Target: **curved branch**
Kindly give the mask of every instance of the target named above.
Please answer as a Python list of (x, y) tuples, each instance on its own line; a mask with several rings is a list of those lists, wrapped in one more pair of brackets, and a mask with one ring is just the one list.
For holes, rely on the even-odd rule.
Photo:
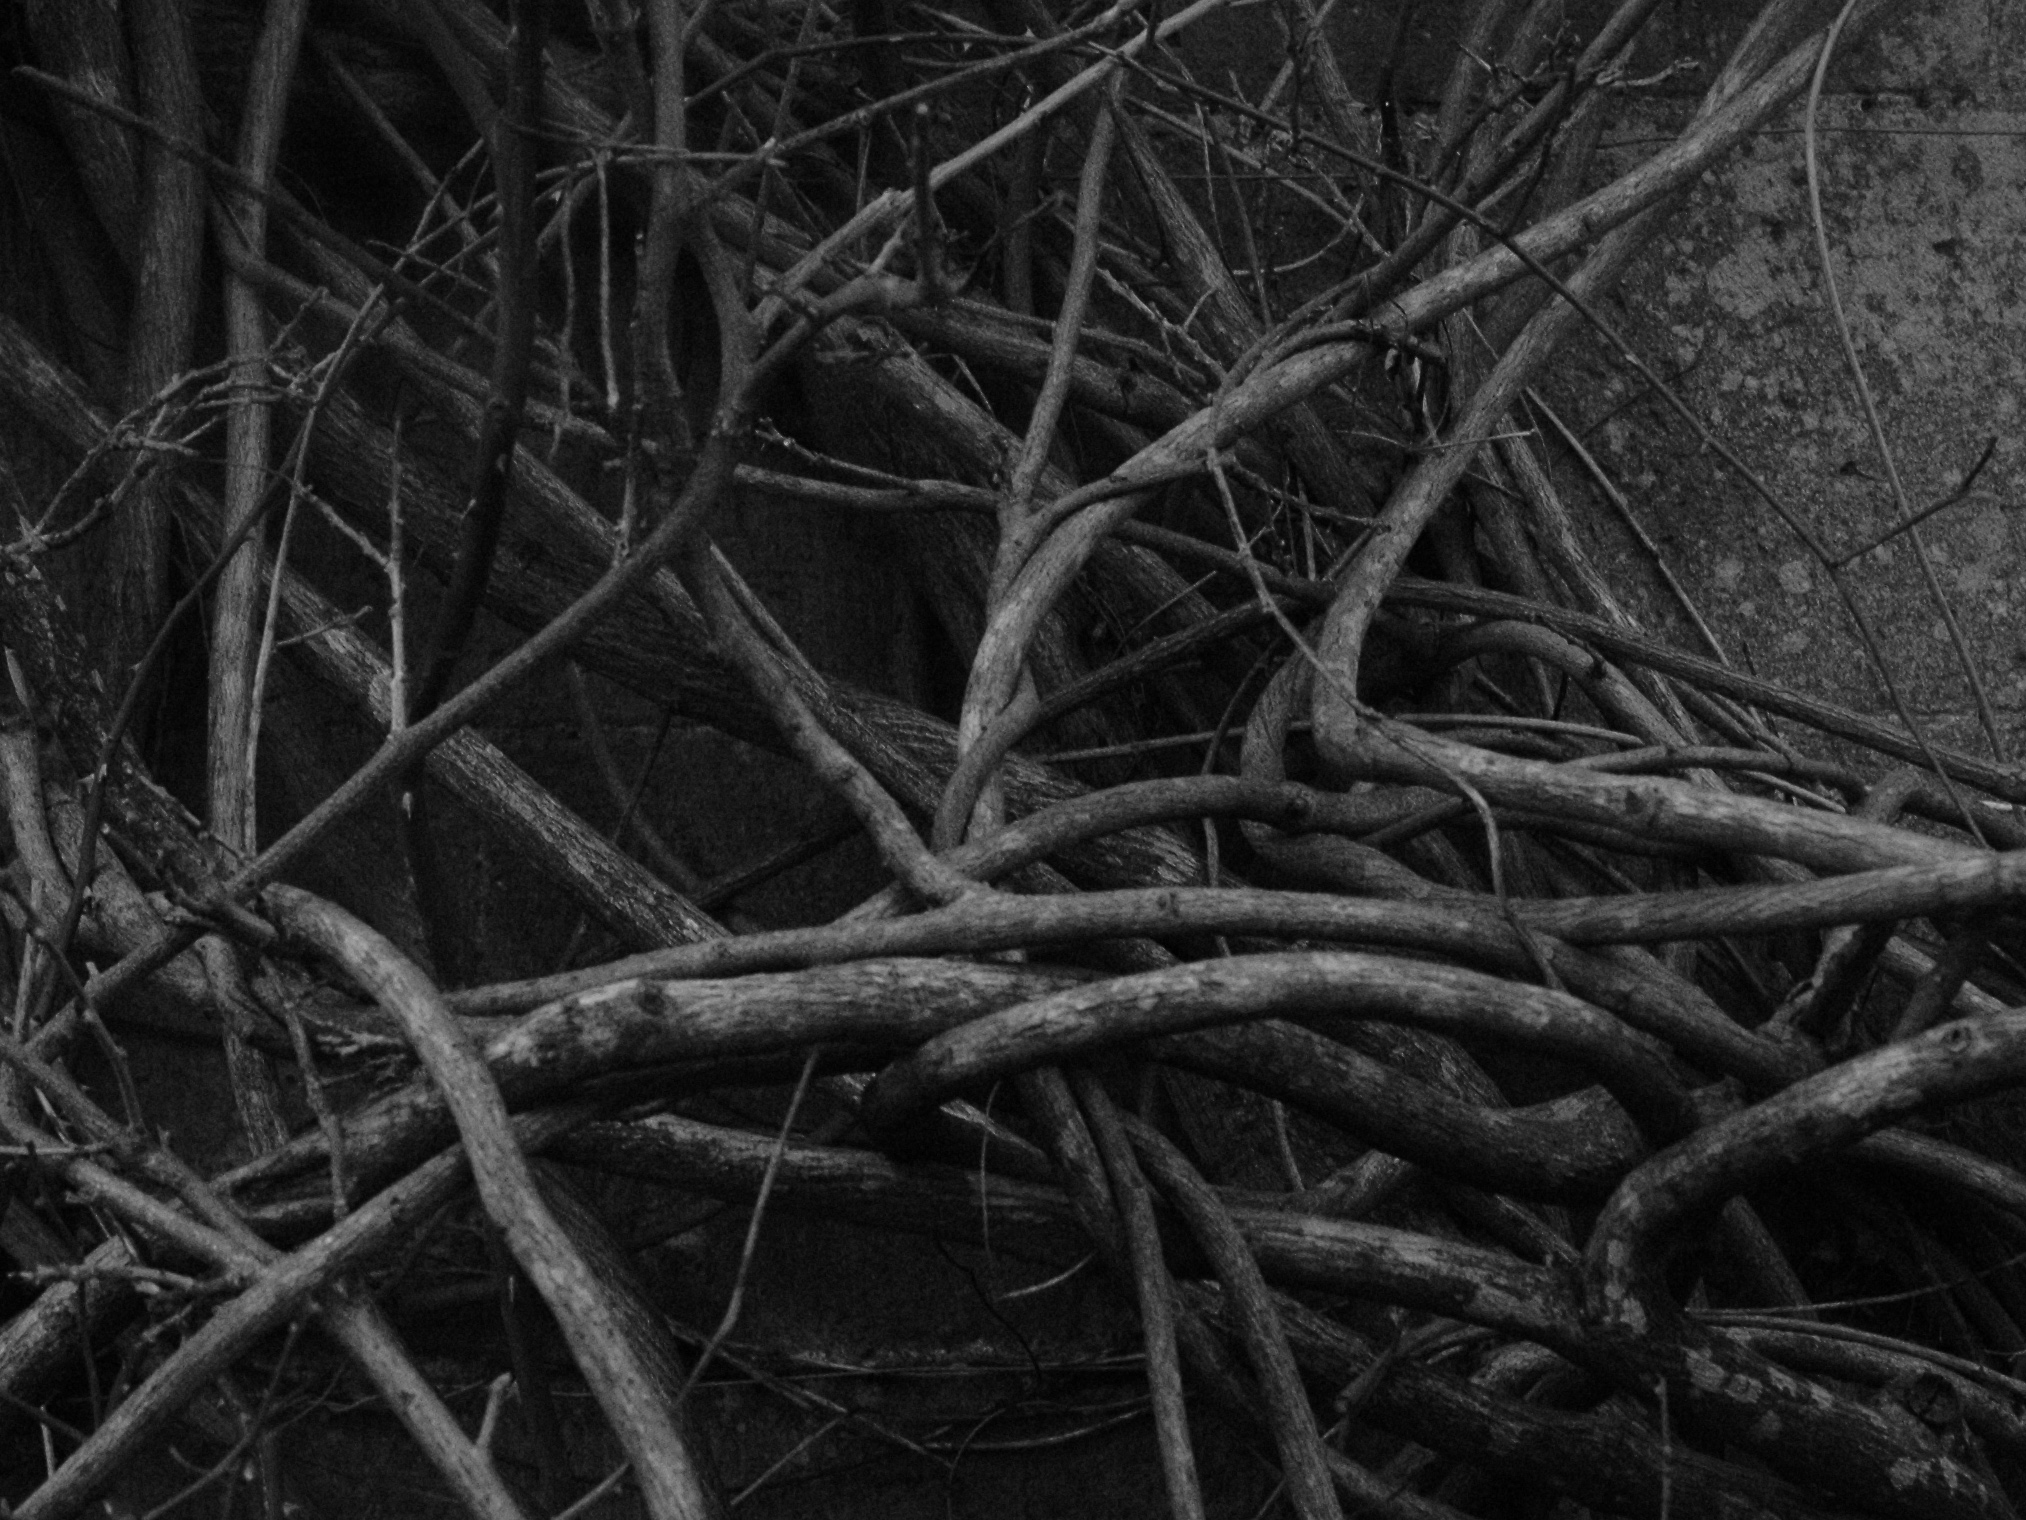
[(1436, 786), (1465, 781), (1493, 805), (1517, 808), (1673, 843), (1774, 856), (1828, 872), (1849, 872), (1904, 865), (1957, 863), (1988, 858), (1988, 852), (1974, 846), (1869, 821), (1701, 787), (1664, 777), (1614, 777), (1581, 767), (1524, 760), (1458, 742), (1374, 715), (1337, 728), (1330, 755), (1345, 779), (1380, 779)]
[(1649, 1324), (1666, 1300), (1660, 1276), (1665, 1254), (1690, 1221), (1752, 1183), (1835, 1152), (1927, 1106), (1991, 1092), (2026, 1081), (2026, 1011), (2012, 1010), (1974, 1021), (1960, 1020), (1845, 1062), (1697, 1132), (1628, 1175), (1595, 1226), (1585, 1259), (1590, 1306), (1605, 1320), (1633, 1325)]
[(1646, 1153), (1638, 1131), (1603, 1093), (1595, 1089), (1557, 1102), (1510, 1109), (1468, 1102), (1336, 1041), (1291, 1023), (1268, 1020), (1155, 1039), (1148, 1048), (1157, 1059), (1275, 1097), (1316, 1116), (1369, 1145), (1442, 1176), (1519, 1197), (1594, 1202), (1605, 1198)]
[[(681, 1062), (722, 1061), (801, 1050), (817, 1044), (890, 1050), (915, 1044), (955, 1025), (1030, 999), (1078, 974), (1059, 970), (940, 962), (871, 961), (802, 974), (663, 984), (629, 982), (562, 1001), (502, 1030), (495, 1024), (484, 1052), (492, 1080), (511, 1107), (523, 1107), (601, 1074)], [(347, 1118), (344, 1143), (347, 1169), (356, 1185), (443, 1144), (452, 1132), (444, 1098), (427, 1082), (416, 1082), (376, 1099)], [(324, 1135), (314, 1130), (220, 1179), (235, 1192), (318, 1165), (328, 1155)]]
[(1589, 1066), (1647, 1134), (1663, 1142), (1694, 1128), (1698, 1118), (1657, 1043), (1565, 993), (1516, 985), (1474, 972), (1346, 951), (1267, 954), (1178, 966), (1072, 989), (981, 1019), (937, 1037), (881, 1073), (863, 1097), (861, 1117), (874, 1132), (897, 1136), (911, 1118), (964, 1088), (1090, 1051), (1154, 1035), (1285, 1014), (1383, 1019), (1448, 1033), (1490, 1034)]
[(481, 1198), (517, 1261), (546, 1300), (630, 1462), (649, 1514), (660, 1520), (704, 1520), (716, 1512), (677, 1419), (672, 1390), (659, 1384), (659, 1368), (626, 1333), (627, 1318), (550, 1209), (511, 1130), (503, 1101), (477, 1050), (451, 1017), (428, 979), (390, 944), (351, 915), (294, 888), (272, 887), (265, 899), (284, 932), (314, 947), (359, 980), (397, 1020), (455, 1116)]

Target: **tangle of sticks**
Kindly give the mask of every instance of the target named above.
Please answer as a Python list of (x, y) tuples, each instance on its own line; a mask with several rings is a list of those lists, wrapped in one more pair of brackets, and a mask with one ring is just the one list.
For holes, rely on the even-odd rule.
[[(642, 0), (131, 2), (123, 8), (26, 5), (6, 34), (8, 172), (40, 210), (5, 252), (53, 293), (0, 308), (0, 566), (9, 1028), (0, 1038), (0, 1245), (14, 1269), (0, 1356), (8, 1513), (81, 1515), (178, 1431), (208, 1430), (220, 1455), (159, 1513), (260, 1468), (280, 1515), (285, 1431), (339, 1377), (394, 1414), (449, 1500), (472, 1514), (718, 1515), (766, 1488), (717, 1471), (704, 1377), (734, 1367), (808, 1418), (952, 1472), (966, 1455), (767, 1372), (737, 1335), (769, 1214), (804, 1213), (1105, 1280), (1165, 1510), (1229, 1509), (1205, 1422), (1238, 1432), (1301, 1520), (1482, 1515), (2005, 1517), (2026, 1493), (2026, 1195), (2010, 1095), (2026, 1077), (2026, 801), (1968, 645), (1940, 603), (1993, 754), (1960, 753), (1922, 731), (1854, 586), (1863, 550), (1823, 538), (1639, 356), (1601, 301), (1702, 174), (1783, 111), (1813, 116), (1833, 57), (1890, 8), (1770, 0), (1669, 142), (1600, 186), (1590, 154), (1612, 103), (1638, 87), (1653, 0), (1625, 0), (1588, 35), (1547, 7), (1477, 0), (1435, 96), (1346, 69), (1317, 6)], [(1891, 711), (1862, 714), (1736, 668), (1687, 598), (1705, 653), (1637, 620), (1587, 552), (1580, 518), (1617, 490), (1550, 407), (1552, 360), (1582, 334), (1623, 359), (1828, 576)], [(756, 496), (890, 555), (949, 678), (873, 689), (799, 642), (725, 525)], [(720, 735), (784, 756), (831, 800), (826, 826), (713, 875), (647, 819), (690, 781), (628, 776), (605, 732), (623, 698)], [(409, 1345), (397, 1306), (429, 1290), (425, 1244), (450, 1216), (474, 1221), (504, 1329), (476, 1423)], [(622, 1184), (705, 1223), (748, 1209), (723, 1317), (689, 1327), (657, 1296), (601, 1190)], [(166, 1028), (213, 1043), (236, 1149), (204, 1167), (162, 1137), (127, 1047)], [(445, 841), (446, 802), (542, 881), (577, 929), (534, 976), (485, 957), (488, 879)], [(566, 806), (503, 720), (562, 661), (609, 820)], [(749, 906), (755, 885), (862, 835), (865, 900), (829, 922), (784, 924)], [(309, 691), (360, 740), (304, 806), (271, 805), (266, 780), (306, 743), (275, 687)], [(400, 878), (321, 888), (346, 842), (398, 815)], [(554, 1394), (587, 1391), (612, 1471), (588, 1476)], [(1194, 39), (1256, 28), (1270, 66), (1247, 84)], [(1866, 388), (1900, 532), (1920, 532)], [(552, 1325), (567, 1375), (528, 1349)]]

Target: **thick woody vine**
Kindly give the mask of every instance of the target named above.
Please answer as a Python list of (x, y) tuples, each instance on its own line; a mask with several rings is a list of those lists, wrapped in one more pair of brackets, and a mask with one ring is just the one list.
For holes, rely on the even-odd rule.
[[(765, 1374), (737, 1344), (743, 1289), (771, 1211), (804, 1211), (1108, 1276), (1167, 1510), (1197, 1517), (1231, 1505), (1197, 1443), (1206, 1417), (1242, 1430), (1301, 1520), (1503, 1514), (1503, 1492), (1559, 1496), (1579, 1515), (2004, 1517), (2026, 1491), (2024, 1174), (1957, 1121), (2026, 1080), (2018, 779), (1966, 640), (1952, 639), (1993, 753), (1952, 751), (1920, 730), (1852, 585), (1862, 574), (1604, 323), (1600, 302), (1702, 174), (1805, 95), (1808, 185), (1827, 273), (1813, 117), (1834, 57), (1893, 8), (1769, 3), (1671, 142), (1598, 189), (1587, 156), (1657, 6), (1624, 0), (1592, 35), (1498, 0), (1473, 6), (1437, 102), (1410, 110), (1389, 62), (1360, 99), (1309, 0), (1249, 16), (1285, 44), (1259, 89), (1193, 73), (1187, 42), (1227, 1), (1053, 10), (550, 0), (239, 4), (214, 38), (172, 0), (123, 8), (28, 6), (10, 36), (15, 104), (62, 206), (32, 231), (45, 261), (99, 257), (116, 302), (117, 363), (78, 343), (74, 309), (0, 314), (6, 541), (0, 548), (11, 1025), (0, 1041), (0, 1128), (20, 1305), (0, 1332), (0, 1398), (41, 1432), (13, 1514), (83, 1514), (218, 1388), (233, 1389), (242, 1432), (177, 1502), (285, 1463), (274, 1404), (287, 1366), (346, 1365), (399, 1421), (451, 1502), (482, 1516), (579, 1513), (618, 1494), (655, 1517), (706, 1517), (747, 1501), (714, 1470), (703, 1369), (735, 1366), (800, 1409), (950, 1473), (964, 1458)], [(1579, 515), (1621, 495), (1540, 393), (1550, 360), (1591, 330), (1823, 566), (1895, 716), (1861, 714), (1737, 669), (1693, 606), (1704, 655), (1640, 624), (1585, 550)], [(941, 708), (826, 677), (712, 526), (747, 491), (888, 525), (963, 676)], [(849, 822), (712, 882), (635, 813), (588, 675), (794, 761)], [(609, 1435), (610, 1471), (580, 1472), (515, 1306), (476, 1422), (422, 1371), (385, 1299), (408, 1243), (460, 1206), (482, 1220), (497, 1278), (530, 1283)], [(586, 1173), (749, 1209), (731, 1300), (708, 1326), (677, 1323), (580, 1183)], [(509, 980), (480, 958), (436, 811), (450, 797), (581, 911), (600, 953)], [(245, 1161), (205, 1176), (163, 1140), (123, 1062), (142, 1005), (216, 1034)], [(370, 755), (300, 816), (259, 817), (265, 700), (279, 670), (319, 683), (374, 737)], [(560, 661), (618, 826), (575, 813), (483, 728)], [(420, 939), (406, 947), (299, 882), (307, 861), (394, 795)], [(718, 899), (858, 833), (886, 884), (832, 923), (781, 928)], [(287, 131), (323, 111), (375, 144), (421, 221), (364, 235)], [(1242, 1186), (1193, 1121), (1206, 1105), (1260, 1117), (1278, 1187)], [(147, 716), (172, 701), (206, 712), (201, 785), (171, 787)], [(1845, 333), (1903, 534), (1921, 526)], [(702, 1098), (757, 1087), (781, 1098), (775, 1121), (738, 1126)], [(1565, 1074), (1552, 1096), (1514, 1103), (1501, 1086), (1529, 1062)], [(1823, 1268), (1833, 1229), (1882, 1245), (1860, 1267)], [(792, 394), (907, 423), (842, 431)], [(441, 112), (405, 112), (392, 81), (425, 81)], [(1793, 1208), (1795, 1178), (1820, 1177), (1834, 1204)]]

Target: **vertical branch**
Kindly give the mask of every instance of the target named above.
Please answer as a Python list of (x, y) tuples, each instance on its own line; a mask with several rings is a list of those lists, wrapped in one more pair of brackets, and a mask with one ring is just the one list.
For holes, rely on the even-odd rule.
[[(248, 748), (259, 556), (248, 544), (236, 552), (221, 575), (214, 614), (210, 670), (208, 805), (212, 830), (230, 846), (250, 853), (255, 846), (253, 758)], [(220, 237), (237, 241), (257, 257), (265, 254), (267, 208), (263, 195), (273, 178), (294, 71), (307, 16), (307, 0), (270, 0), (258, 40), (242, 118), (237, 165), (248, 193), (232, 195), (220, 219)], [(271, 404), (266, 400), (268, 328), (260, 291), (228, 267), (225, 279), (225, 314), (230, 380), (234, 396), (227, 418), (225, 489), (228, 532), (252, 518), (267, 488)]]
[[(425, 718), (441, 701), (476, 620), (499, 541), (516, 442), (525, 410), (536, 317), (535, 131), (539, 123), (547, 26), (547, 0), (513, 0), (506, 108), (490, 117), (491, 147), (499, 205), (499, 321), (457, 554), (408, 719)], [(426, 796), (419, 769), (408, 778), (399, 803), (400, 827), (430, 948), (439, 976), (460, 977), (469, 943), (430, 833)]]
[(499, 202), (499, 324), (457, 556), (411, 716), (423, 717), (439, 703), (476, 618), (499, 539), (515, 445), (525, 408), (535, 328), (536, 219), (534, 213), (536, 162), (534, 135), (540, 119), (547, 12), (546, 0), (515, 0), (511, 7), (511, 64), (505, 109), (494, 118), (491, 148)]
[(1098, 257), (1106, 178), (1121, 105), (1120, 80), (1108, 84), (1105, 101), (1097, 112), (1080, 179), (1072, 258), (1067, 285), (1056, 321), (1048, 368), (1014, 467), (1004, 503), (1002, 528), (1027, 517), (1067, 399), (1081, 332), (1087, 312)]
[(1128, 1114), (1116, 1116), (1143, 1165), (1183, 1217), (1224, 1285), (1265, 1399), (1264, 1415), (1277, 1443), (1291, 1505), (1302, 1520), (1341, 1520), (1342, 1516), (1322, 1442), (1285, 1334), (1252, 1253), (1211, 1188), (1167, 1138)]
[(253, 1043), (253, 1035), (264, 1019), (239, 964), (237, 949), (218, 935), (206, 935), (197, 945), (222, 1026), (227, 1078), (238, 1114), (242, 1136), (256, 1156), (277, 1149), (289, 1139), (277, 1078), (265, 1055)]
[(646, 452), (650, 469), (660, 475), (674, 466), (665, 451), (688, 440), (669, 332), (674, 280), (686, 216), (686, 97), (683, 73), (687, 39), (680, 0), (647, 0), (651, 57), (655, 162), (647, 231), (640, 257), (633, 329), (633, 424), (628, 438), (636, 453)]
[[(131, 409), (157, 393), (190, 365), (198, 302), (203, 242), (203, 179), (198, 165), (152, 136), (144, 141), (132, 312), (127, 345), (125, 403)], [(171, 507), (165, 490), (152, 479), (109, 525), (106, 548), (114, 616), (112, 669), (127, 678), (167, 612), (167, 556)], [(135, 0), (128, 11), (141, 111), (174, 137), (193, 142), (202, 139), (202, 101), (186, 18), (176, 0)]]
[(1096, 1079), (1080, 1069), (1069, 1076), (1109, 1175), (1125, 1234), (1141, 1316), (1147, 1361), (1147, 1376), (1166, 1491), (1174, 1520), (1201, 1520), (1205, 1512), (1187, 1420), (1176, 1340), (1177, 1302), (1160, 1244), (1151, 1194), (1110, 1098)]
[[(1037, 525), (1032, 521), (1034, 494), (1048, 460), (1068, 394), (1097, 265), (1106, 177), (1118, 127), (1120, 81), (1113, 79), (1097, 112), (1081, 175), (1071, 265), (1043, 383), (999, 510), (999, 543), (985, 610), (988, 622), (995, 617), (1014, 578), (1031, 553)], [(1004, 807), (995, 801), (989, 783), (995, 768), (958, 766), (939, 805), (932, 842), (940, 850), (958, 843), (982, 796), (976, 822), (989, 830)], [(1015, 690), (986, 671), (974, 669), (959, 724), (959, 758), (978, 745), (992, 722), (1015, 697)], [(1023, 679), (1016, 664), (1005, 667), (1016, 682)], [(918, 205), (917, 212), (926, 218), (928, 209)]]

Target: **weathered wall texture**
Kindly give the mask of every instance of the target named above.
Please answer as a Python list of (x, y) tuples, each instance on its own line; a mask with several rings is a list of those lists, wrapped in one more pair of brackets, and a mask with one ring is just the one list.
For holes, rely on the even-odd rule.
[[(2018, 427), (2026, 370), (2026, 17), (2016, 5), (1956, 0), (1922, 8), (1832, 68), (1817, 135), (1825, 228), (1849, 326), (1910, 502), (1918, 509), (1953, 494), (1989, 443), (1996, 448), (1971, 493), (1920, 528), (1937, 582), (1981, 675), (2009, 756), (2026, 728), (2026, 648), (2018, 574), (2026, 548), (2026, 454)], [(1809, 207), (1799, 109), (1701, 183), (1607, 309), (1637, 349), (1837, 556), (1875, 539), (1900, 517), (1829, 316)], [(1570, 398), (1569, 418), (1622, 488), (1734, 660), (1770, 677), (1883, 714), (1890, 703), (1821, 564), (1765, 503), (1696, 441), (1600, 341), (1584, 338), (1551, 393)], [(1908, 534), (1852, 562), (1846, 575), (1910, 710), (1950, 742), (1987, 751), (1968, 684)], [(1629, 105), (1604, 141), (1596, 176), (1609, 176), (1680, 125), (1686, 105), (1660, 101)], [(1619, 583), (1648, 587), (1647, 610), (1692, 648), (1696, 643), (1628, 533), (1602, 533)]]

